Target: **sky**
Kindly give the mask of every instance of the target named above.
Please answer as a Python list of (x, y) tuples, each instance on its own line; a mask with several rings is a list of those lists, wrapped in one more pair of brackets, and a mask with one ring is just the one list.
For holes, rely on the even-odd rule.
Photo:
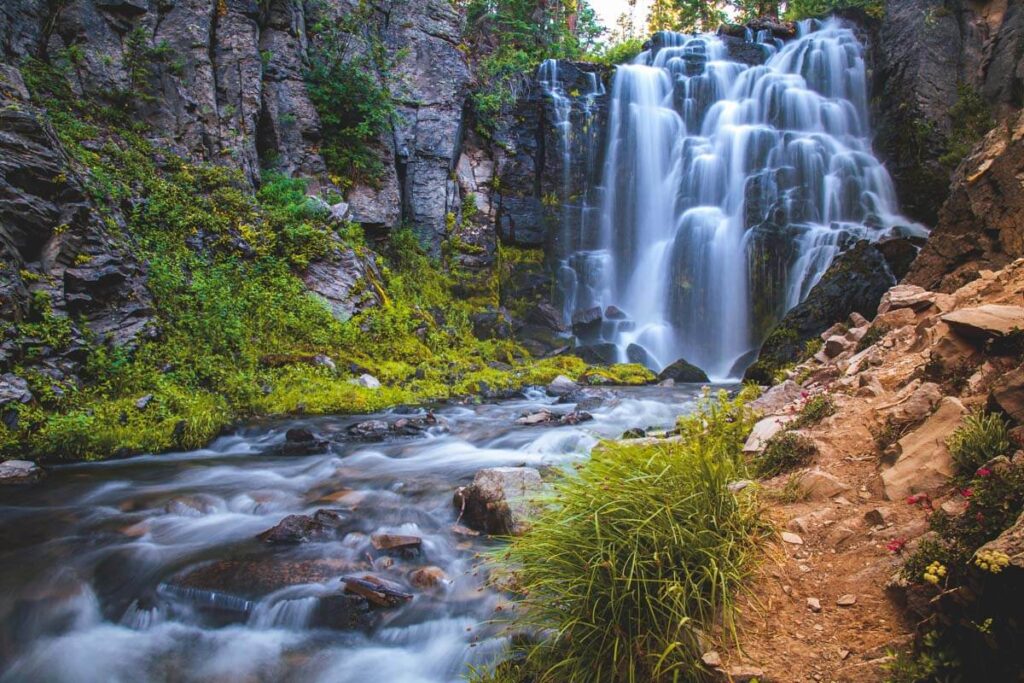
[[(618, 16), (629, 9), (627, 0), (588, 0), (589, 4), (594, 8), (602, 24), (609, 29), (613, 29)], [(634, 23), (640, 29), (646, 25), (646, 18), (652, 0), (637, 0)]]

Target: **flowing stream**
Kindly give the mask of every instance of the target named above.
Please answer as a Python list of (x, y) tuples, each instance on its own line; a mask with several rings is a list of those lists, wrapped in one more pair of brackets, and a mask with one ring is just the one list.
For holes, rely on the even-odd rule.
[[(4, 491), (0, 519), (0, 681), (130, 683), (153, 681), (290, 681), (422, 683), (459, 681), (468, 664), (489, 662), (507, 646), (507, 634), (491, 621), (506, 599), (486, 586), (477, 553), (489, 546), (485, 538), (461, 535), (451, 494), (481, 468), (499, 466), (560, 467), (586, 457), (599, 437), (615, 437), (630, 427), (667, 426), (693, 406), (695, 387), (615, 389), (619, 397), (591, 411), (595, 420), (574, 427), (517, 426), (516, 417), (541, 408), (571, 410), (536, 390), (523, 399), (476, 406), (445, 406), (434, 411), (442, 424), (424, 434), (376, 443), (354, 443), (346, 437), (349, 425), (369, 419), (396, 420), (425, 414), (414, 408), (372, 416), (312, 418), (245, 428), (198, 451), (54, 468), (43, 485)], [(337, 510), (343, 529), (333, 539), (292, 545), (269, 545), (255, 538), (290, 514), (311, 514), (320, 509)], [(371, 573), (415, 595), (403, 606), (355, 614), (342, 595), (340, 577)], [(368, 536), (379, 532), (422, 537), (419, 554), (392, 557), (374, 551)], [(326, 442), (306, 455), (283, 455), (288, 428), (307, 428)], [(427, 564), (442, 568), (448, 578), (433, 589), (412, 586), (408, 573)]]
[(838, 254), (857, 240), (925, 234), (925, 229), (900, 216), (891, 179), (872, 151), (863, 49), (852, 30), (835, 19), (821, 24), (803, 21), (797, 38), (784, 45), (763, 32), (746, 38), (765, 60), (761, 65), (735, 60), (726, 41), (715, 35), (656, 34), (652, 48), (616, 70), (610, 96), (603, 169), (588, 200), (600, 210), (589, 212), (559, 277), (568, 314), (591, 310), (605, 317), (597, 332), (583, 342), (616, 344), (620, 361), (641, 359), (656, 370), (682, 356), (718, 379), (740, 376), (771, 326), (806, 296)]

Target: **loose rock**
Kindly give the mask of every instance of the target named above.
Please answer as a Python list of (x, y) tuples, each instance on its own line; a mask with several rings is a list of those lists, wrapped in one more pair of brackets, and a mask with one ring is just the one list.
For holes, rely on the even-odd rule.
[(12, 485), (31, 484), (41, 481), (45, 475), (45, 471), (33, 462), (24, 460), (11, 459), (0, 463), (0, 485)]
[(527, 529), (529, 516), (535, 510), (530, 499), (538, 495), (544, 487), (538, 470), (530, 468), (500, 467), (485, 469), (477, 472), (471, 485), (457, 489), (453, 499), (453, 503), (463, 522), (468, 526), (489, 534), (504, 535), (520, 535)]

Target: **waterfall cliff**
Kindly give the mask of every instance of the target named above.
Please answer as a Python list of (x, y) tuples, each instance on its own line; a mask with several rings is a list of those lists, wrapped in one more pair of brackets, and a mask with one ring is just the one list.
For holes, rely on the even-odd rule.
[[(568, 240), (558, 279), (566, 315), (575, 319), (580, 343), (614, 345), (618, 361), (637, 360), (658, 369), (683, 356), (716, 378), (740, 376), (773, 324), (804, 298), (839, 253), (857, 241), (925, 234), (925, 229), (900, 215), (890, 175), (872, 151), (863, 47), (850, 27), (835, 20), (802, 24), (797, 38), (785, 44), (765, 33), (747, 37), (764, 55), (764, 63), (753, 65), (734, 60), (722, 37), (657, 33), (649, 49), (616, 71), (612, 85), (601, 167), (585, 200), (576, 236)], [(541, 83), (550, 83), (552, 66), (544, 65)]]

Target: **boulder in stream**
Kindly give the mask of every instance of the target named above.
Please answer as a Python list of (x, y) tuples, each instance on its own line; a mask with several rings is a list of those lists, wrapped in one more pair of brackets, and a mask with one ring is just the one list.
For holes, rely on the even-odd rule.
[(700, 383), (709, 381), (707, 374), (701, 369), (682, 358), (680, 358), (664, 368), (658, 375), (657, 379), (660, 381), (671, 379), (678, 383)]
[(535, 509), (532, 500), (543, 491), (543, 484), (539, 473), (536, 469), (523, 467), (498, 467), (485, 469), (477, 472), (471, 485), (458, 488), (454, 494), (453, 503), (463, 523), (472, 528), (494, 535), (521, 535), (528, 527), (528, 518)]

